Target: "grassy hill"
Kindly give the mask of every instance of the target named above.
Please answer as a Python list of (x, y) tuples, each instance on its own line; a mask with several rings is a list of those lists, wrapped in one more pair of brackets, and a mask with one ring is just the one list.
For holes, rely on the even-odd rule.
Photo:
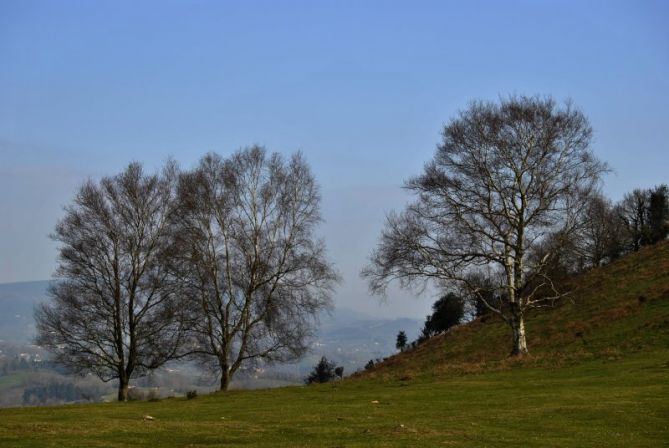
[(531, 355), (519, 361), (506, 358), (510, 345), (508, 329), (493, 318), (462, 326), (431, 340), (410, 352), (397, 355), (370, 371), (345, 381), (317, 386), (210, 394), (192, 400), (172, 399), (150, 402), (0, 410), (0, 446), (71, 446), (75, 447), (170, 446), (315, 446), (319, 447), (418, 446), (604, 446), (609, 447), (666, 446), (669, 439), (669, 242), (626, 257), (609, 266), (591, 271), (575, 280), (573, 296), (563, 306), (529, 317), (528, 334)]
[(635, 352), (669, 348), (669, 241), (652, 247), (647, 247), (608, 266), (592, 270), (573, 280), (572, 294), (559, 306), (530, 314), (526, 325), (530, 355), (522, 360), (510, 359), (511, 335), (508, 326), (494, 316), (451, 329), (448, 333), (433, 338), (410, 352), (397, 355), (375, 368), (368, 376), (384, 378), (403, 376), (438, 376), (448, 373), (466, 373), (504, 369), (514, 366), (544, 366), (553, 368), (599, 358), (612, 361)]

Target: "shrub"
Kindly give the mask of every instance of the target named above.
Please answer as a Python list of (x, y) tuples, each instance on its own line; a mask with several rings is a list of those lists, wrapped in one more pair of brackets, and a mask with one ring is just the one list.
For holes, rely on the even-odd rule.
[(448, 293), (435, 302), (432, 307), (433, 313), (427, 317), (419, 339), (419, 343), (435, 335), (443, 332), (460, 323), (464, 315), (464, 302), (462, 298), (453, 293)]
[(400, 350), (400, 351), (404, 351), (407, 346), (407, 337), (405, 332), (404, 331), (400, 331), (397, 336), (396, 341), (396, 348)]
[(305, 384), (320, 383), (325, 383), (330, 381), (335, 378), (335, 363), (331, 362), (324, 356), (323, 356), (317, 365), (313, 369), (309, 376), (305, 380)]
[(192, 391), (187, 391), (186, 396), (186, 397), (188, 400), (197, 398), (198, 395), (196, 390), (190, 390)]

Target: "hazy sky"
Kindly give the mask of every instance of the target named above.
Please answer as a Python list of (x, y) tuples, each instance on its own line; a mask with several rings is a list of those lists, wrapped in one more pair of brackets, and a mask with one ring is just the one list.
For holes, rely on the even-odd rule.
[(572, 98), (590, 119), (595, 130), (594, 151), (617, 171), (606, 179), (605, 193), (615, 200), (631, 189), (669, 181), (669, 2), (551, 1), (383, 1), (228, 2), (216, 1), (59, 1), (0, 0), (0, 282), (47, 279), (55, 268), (56, 246), (46, 238), (82, 180), (116, 173), (134, 159), (155, 170), (171, 155), (188, 169), (208, 150), (226, 154), (256, 142), (281, 153), (303, 150), (322, 186), (325, 223), (321, 229), (344, 280), (336, 296), (337, 304), (387, 316), (425, 316), (433, 297), (415, 298), (411, 292), (393, 292), (384, 306), (370, 296), (357, 274), (374, 246), (386, 213), (403, 205), (407, 199), (400, 186), (432, 157), (441, 127), (472, 99), (496, 99), (507, 94), (549, 94), (560, 100)]

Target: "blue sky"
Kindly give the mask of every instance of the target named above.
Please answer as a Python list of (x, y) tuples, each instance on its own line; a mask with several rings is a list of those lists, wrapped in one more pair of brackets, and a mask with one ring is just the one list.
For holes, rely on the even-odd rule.
[(441, 127), (472, 99), (495, 99), (508, 94), (551, 95), (560, 101), (571, 97), (590, 119), (595, 130), (594, 151), (616, 171), (605, 180), (604, 192), (615, 200), (634, 187), (648, 187), (669, 180), (669, 3), (661, 1), (457, 1), (216, 2), (198, 1), (59, 1), (1, 0), (0, 11), (0, 283), (49, 278), (55, 266), (56, 247), (46, 238), (82, 180), (117, 172), (134, 159), (154, 170), (170, 156), (189, 168), (208, 150), (225, 154), (256, 142), (281, 153), (303, 150), (322, 186), (325, 223), (321, 229), (345, 281), (337, 295), (337, 304), (387, 316), (424, 316), (433, 298), (393, 290), (385, 305), (370, 297), (358, 274), (377, 238), (386, 212), (401, 207), (408, 200), (400, 188), (403, 180), (417, 173), (433, 154)]

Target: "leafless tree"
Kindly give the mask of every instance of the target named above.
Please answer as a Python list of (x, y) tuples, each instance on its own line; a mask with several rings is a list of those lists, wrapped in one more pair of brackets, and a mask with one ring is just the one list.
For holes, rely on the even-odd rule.
[(649, 224), (648, 210), (649, 206), (649, 195), (647, 190), (635, 189), (631, 193), (627, 193), (616, 207), (616, 213), (624, 229), (626, 244), (629, 250), (634, 251), (638, 251), (648, 240), (650, 231)]
[[(444, 287), (458, 287), (466, 289), (507, 322), (513, 333), (513, 356), (527, 353), (524, 317), (528, 309), (549, 305), (563, 294), (544, 269), (551, 257), (551, 251), (536, 259), (529, 254), (550, 235), (568, 235), (577, 229), (585, 198), (593, 193), (606, 166), (597, 160), (589, 149), (592, 132), (586, 117), (569, 103), (559, 107), (553, 100), (535, 97), (513, 97), (497, 103), (476, 102), (443, 128), (443, 139), (434, 159), (426, 165), (423, 174), (408, 181), (405, 187), (419, 197), (400, 214), (390, 214), (378, 245), (362, 275), (367, 278), (373, 292), (382, 293), (390, 281), (398, 280), (403, 287), (422, 286), (431, 280)], [(471, 282), (482, 271), (490, 271), (486, 278), (502, 280), (496, 286), (500, 291), (482, 291), (478, 282)]]
[(575, 249), (573, 258), (582, 260), (579, 264), (581, 269), (599, 266), (609, 262), (621, 255), (623, 248), (623, 233), (620, 220), (611, 202), (598, 192), (590, 198), (585, 206), (581, 230), (572, 237)]
[(287, 162), (277, 153), (269, 155), (262, 147), (252, 147), (238, 152), (226, 160), (213, 153), (205, 156), (196, 170), (181, 177), (179, 192), (181, 207), (179, 215), (180, 259), (174, 269), (187, 291), (187, 302), (194, 317), (192, 354), (221, 375), (220, 388), (226, 391), (233, 376), (240, 368), (259, 362), (285, 361), (299, 358), (307, 349), (319, 311), (330, 306), (330, 294), (339, 277), (326, 259), (324, 243), (314, 236), (315, 227), (321, 220), (319, 211), (320, 195), (314, 177), (300, 154), (293, 155)]
[(65, 216), (57, 225), (52, 238), (60, 243), (59, 264), (56, 273), (57, 280), (50, 289), (51, 301), (39, 306), (35, 311), (38, 334), (36, 342), (54, 353), (56, 361), (80, 373), (92, 372), (104, 381), (119, 380), (118, 401), (127, 401), (129, 380), (160, 366), (177, 355), (184, 331), (184, 326), (176, 300), (176, 287), (164, 266), (164, 259), (171, 257), (172, 243), (170, 223), (175, 202), (176, 168), (172, 163), (160, 174), (146, 175), (139, 164), (133, 163), (120, 175), (104, 178), (98, 183), (89, 180), (78, 191), (72, 204), (65, 209)]

